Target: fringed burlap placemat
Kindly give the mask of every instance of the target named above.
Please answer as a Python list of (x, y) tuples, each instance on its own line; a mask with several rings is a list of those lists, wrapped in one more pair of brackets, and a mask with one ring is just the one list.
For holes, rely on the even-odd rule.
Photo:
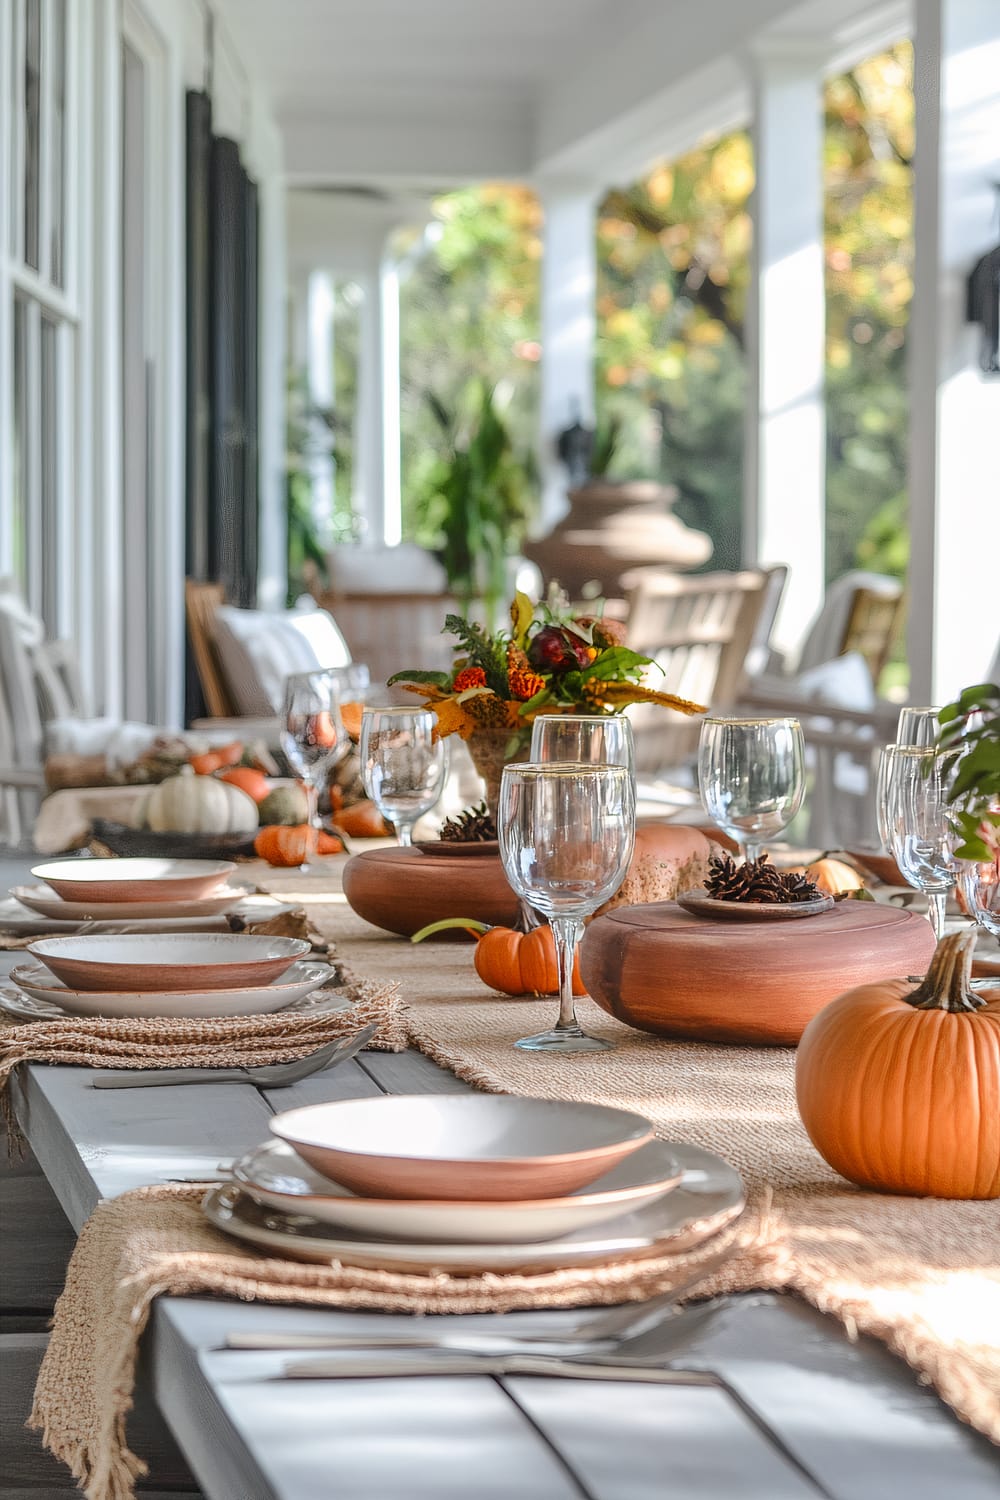
[[(650, 1260), (534, 1274), (486, 1274), (469, 1277), (393, 1273), (334, 1264), (324, 1267), (271, 1258), (228, 1239), (209, 1225), (199, 1209), (201, 1190), (174, 1185), (140, 1189), (100, 1205), (82, 1230), (55, 1313), (53, 1330), (39, 1374), (29, 1425), (41, 1431), (45, 1445), (69, 1467), (90, 1500), (132, 1500), (135, 1480), (147, 1467), (127, 1446), (126, 1419), (131, 1406), (138, 1344), (155, 1296), (209, 1294), (245, 1300), (414, 1313), (496, 1312), (641, 1300), (692, 1280), (703, 1261), (709, 1272), (697, 1293), (783, 1285), (784, 1260), (748, 1238), (740, 1226), (719, 1232), (701, 1251)], [(714, 1269), (724, 1248), (733, 1249), (721, 1272)]]
[[(375, 978), (400, 977), (410, 1006), (407, 1023), (416, 1046), (469, 1082), (490, 1091), (611, 1104), (640, 1112), (654, 1121), (659, 1135), (693, 1142), (723, 1156), (744, 1175), (754, 1204), (771, 1191), (770, 1265), (782, 1262), (782, 1282), (848, 1328), (877, 1336), (929, 1381), (962, 1418), (1000, 1444), (1000, 1201), (974, 1202), (909, 1198), (865, 1192), (843, 1181), (819, 1156), (803, 1130), (794, 1099), (794, 1050), (673, 1042), (634, 1031), (612, 1019), (586, 998), (577, 1005), (583, 1026), (616, 1042), (614, 1052), (560, 1056), (515, 1050), (513, 1041), (553, 1023), (557, 1001), (508, 1000), (489, 992), (475, 976), (469, 944), (425, 943), (417, 946), (374, 929), (347, 909), (334, 878), (325, 887), (314, 877), (308, 910), (317, 928), (332, 939), (354, 971)], [(274, 893), (299, 899), (294, 884), (272, 872), (261, 880)]]
[(312, 992), (317, 1000), (326, 995), (346, 1000), (349, 1004), (335, 1010), (318, 1005), (268, 1014), (226, 1018), (73, 1018), (29, 1021), (0, 1025), (0, 1105), (13, 1142), (19, 1139), (6, 1086), (14, 1068), (23, 1062), (38, 1062), (100, 1068), (245, 1067), (294, 1061), (374, 1021), (379, 1028), (367, 1047), (398, 1052), (409, 1044), (398, 983), (390, 980), (347, 979), (342, 984)]

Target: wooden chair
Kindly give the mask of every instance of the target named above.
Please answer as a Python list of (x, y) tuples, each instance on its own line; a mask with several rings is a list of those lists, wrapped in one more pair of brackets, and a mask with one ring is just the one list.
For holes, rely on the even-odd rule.
[(854, 592), (838, 656), (855, 650), (864, 657), (876, 689), (902, 626), (905, 614), (905, 598), (901, 584), (896, 590), (859, 585)]
[[(763, 571), (682, 575), (643, 569), (625, 575), (628, 642), (633, 649), (651, 657), (662, 671), (650, 671), (649, 685), (721, 711), (731, 707), (742, 686), (746, 655), (765, 604), (770, 581)], [(659, 775), (680, 764), (696, 750), (701, 721), (659, 708), (639, 706), (630, 711), (636, 743), (636, 769), (640, 774)]]
[(216, 582), (198, 582), (188, 578), (185, 583), (185, 610), (189, 640), (208, 715), (214, 718), (229, 718), (236, 715), (237, 709), (220, 666), (215, 646), (214, 620), (216, 611), (225, 601), (224, 586)]

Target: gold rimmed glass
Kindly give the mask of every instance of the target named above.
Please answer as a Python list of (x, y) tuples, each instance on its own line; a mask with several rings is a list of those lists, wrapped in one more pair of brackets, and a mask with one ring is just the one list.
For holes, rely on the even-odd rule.
[(774, 718), (711, 716), (702, 721), (698, 761), (699, 789), (703, 806), (714, 822), (739, 842), (746, 861), (758, 858), (765, 842), (776, 838), (791, 822), (801, 807), (805, 789), (804, 741), (799, 721), (789, 717)]
[(928, 894), (928, 916), (938, 940), (944, 935), (946, 898), (956, 883), (959, 868), (954, 852), (959, 839), (948, 812), (948, 771), (933, 748), (895, 745), (886, 761), (881, 793), (880, 825), (888, 836), (887, 843), (907, 884)]

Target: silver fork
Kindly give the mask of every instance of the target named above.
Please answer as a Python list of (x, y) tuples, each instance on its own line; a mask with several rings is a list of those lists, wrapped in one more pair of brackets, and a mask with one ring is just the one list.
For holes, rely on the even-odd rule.
[(91, 1081), (95, 1088), (107, 1089), (205, 1083), (248, 1082), (268, 1088), (289, 1086), (313, 1074), (352, 1058), (374, 1037), (378, 1023), (370, 1023), (357, 1033), (330, 1043), (303, 1058), (285, 1064), (238, 1068), (203, 1069), (199, 1068), (172, 1068), (141, 1070), (111, 1070), (93, 1074)]

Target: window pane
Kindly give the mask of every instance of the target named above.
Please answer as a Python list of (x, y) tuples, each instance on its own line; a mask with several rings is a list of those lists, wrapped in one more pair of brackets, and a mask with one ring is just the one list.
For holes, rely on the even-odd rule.
[(40, 68), (41, 34), (40, 0), (26, 0), (26, 34), (24, 92), (24, 262), (37, 270), (39, 266), (39, 184), (40, 162)]
[(62, 287), (64, 283), (65, 155), (66, 75), (66, 0), (49, 0), (51, 32), (51, 77), (47, 85), (51, 91), (50, 207), (50, 250), (49, 277), (53, 284)]
[(57, 559), (62, 541), (58, 505), (58, 463), (61, 441), (58, 382), (59, 334), (58, 324), (43, 316), (41, 322), (41, 561), (42, 613), (51, 634), (57, 634), (59, 621)]
[(14, 304), (13, 377), (14, 418), (13, 429), (13, 485), (12, 506), (14, 574), (26, 595), (28, 588), (27, 553), (27, 529), (30, 446), (28, 428), (28, 309), (23, 299), (15, 298)]

